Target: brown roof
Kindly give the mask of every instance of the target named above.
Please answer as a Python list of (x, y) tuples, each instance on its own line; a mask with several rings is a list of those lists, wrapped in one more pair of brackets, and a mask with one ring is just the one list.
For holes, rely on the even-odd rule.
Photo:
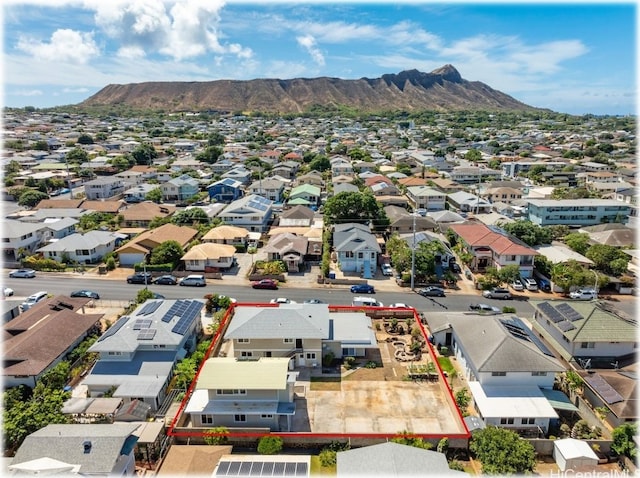
[(107, 200), (103, 201), (91, 200), (85, 200), (81, 206), (84, 209), (98, 212), (111, 213), (117, 213), (125, 204), (125, 202), (121, 200)]
[(46, 209), (57, 208), (72, 209), (79, 208), (82, 203), (83, 203), (84, 199), (80, 198), (81, 199), (44, 199), (39, 202), (34, 209)]
[(230, 454), (233, 447), (229, 445), (172, 445), (163, 461), (159, 470), (157, 471), (156, 476), (182, 478), (187, 478), (193, 476), (211, 476), (222, 456)]
[(244, 238), (248, 237), (249, 233), (246, 229), (240, 227), (228, 225), (223, 225), (210, 229), (202, 238), (202, 240), (205, 241), (226, 240), (240, 238)]
[(105, 314), (82, 314), (66, 308), (56, 307), (61, 310), (53, 309), (58, 303), (73, 304), (76, 310), (79, 302), (87, 303), (88, 299), (73, 299), (63, 296), (59, 296), (53, 299), (48, 299), (36, 305), (4, 326), (4, 376), (17, 375), (34, 376), (40, 374), (79, 340), (86, 336), (89, 330), (98, 323)]
[(143, 202), (131, 205), (124, 209), (121, 213), (125, 221), (149, 221), (157, 217), (165, 217), (174, 213), (177, 208), (173, 205), (158, 204), (148, 201)]
[(421, 178), (417, 177), (407, 176), (409, 177), (398, 179), (398, 183), (407, 187), (418, 186), (422, 186), (426, 185), (426, 179)]
[(383, 175), (378, 175), (367, 178), (364, 183), (366, 186), (370, 186), (378, 183), (383, 182), (390, 185), (393, 185), (393, 181), (387, 177)]
[(180, 258), (184, 261), (189, 260), (195, 260), (218, 259), (222, 257), (232, 257), (236, 254), (236, 249), (234, 245), (221, 244), (210, 242), (205, 243), (194, 246)]
[(173, 224), (165, 224), (157, 228), (146, 231), (137, 236), (117, 250), (118, 253), (128, 248), (137, 246), (149, 250), (166, 241), (171, 240), (177, 241), (183, 248), (197, 235), (198, 231), (192, 228), (184, 226), (177, 226)]
[(128, 171), (139, 172), (145, 173), (146, 172), (156, 172), (158, 168), (145, 165), (136, 165), (131, 167)]
[(488, 247), (498, 254), (503, 255), (539, 255), (539, 253), (530, 247), (516, 243), (507, 237), (493, 231), (483, 224), (478, 224), (466, 223), (464, 224), (452, 224), (449, 227), (468, 244), (475, 247), (483, 246)]

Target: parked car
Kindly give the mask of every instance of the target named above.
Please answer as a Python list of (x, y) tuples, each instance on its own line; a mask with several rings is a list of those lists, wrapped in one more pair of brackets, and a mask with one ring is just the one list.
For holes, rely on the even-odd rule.
[(384, 305), (382, 302), (378, 301), (373, 297), (355, 296), (352, 301), (352, 306), (379, 307), (383, 307)]
[(14, 290), (8, 287), (4, 287), (4, 292), (3, 290), (4, 297), (9, 297), (14, 295)]
[(353, 293), (364, 293), (373, 294), (375, 293), (375, 289), (372, 285), (366, 284), (356, 284), (352, 286), (351, 285), (350, 292)]
[(19, 270), (12, 271), (9, 275), (10, 278), (34, 278), (36, 275), (36, 271), (32, 269), (17, 269)]
[(29, 296), (25, 300), (21, 305), (23, 311), (30, 309), (34, 305), (48, 297), (48, 292), (44, 291), (39, 291)]
[(179, 283), (180, 286), (185, 286), (202, 287), (206, 286), (206, 281), (204, 275), (190, 275), (183, 278)]
[(266, 289), (277, 290), (278, 288), (278, 284), (275, 280), (271, 279), (262, 279), (262, 280), (255, 282), (252, 283), (252, 288), (257, 289)]
[(498, 314), (502, 313), (500, 309), (497, 307), (484, 304), (480, 303), (482, 304), (472, 304), (469, 306), (470, 310), (486, 314)]
[(96, 299), (100, 299), (100, 297), (98, 293), (90, 290), (76, 290), (78, 291), (73, 291), (70, 295), (70, 297), (78, 297)]
[(537, 291), (538, 289), (538, 285), (534, 278), (522, 278), (521, 280), (526, 289), (530, 291)]
[(598, 298), (596, 292), (594, 289), (578, 289), (578, 290), (571, 292), (569, 295), (570, 298), (576, 300), (590, 300)]
[(309, 304), (322, 304), (326, 303), (322, 300), (315, 298), (310, 298), (312, 299), (307, 299), (302, 303)]
[(427, 296), (444, 297), (446, 296), (445, 292), (442, 288), (436, 287), (424, 287), (426, 288), (419, 289), (417, 292), (419, 295), (427, 297)]
[(510, 285), (513, 290), (518, 291), (522, 291), (524, 290), (524, 286), (520, 280), (519, 279), (515, 279)]
[(449, 268), (451, 272), (457, 273), (461, 273), (462, 271), (462, 270), (459, 264), (455, 262), (450, 261), (449, 264)]
[(538, 285), (540, 290), (547, 292), (551, 292), (551, 285), (549, 281), (545, 279), (539, 278), (537, 279)]
[(507, 289), (501, 288), (493, 288), (495, 289), (487, 290), (483, 291), (482, 295), (486, 298), (497, 299), (512, 299), (511, 293)]
[(409, 309), (414, 308), (404, 303), (393, 303), (388, 306), (388, 307), (392, 308), (407, 309)]
[(393, 276), (393, 270), (390, 264), (384, 264), (381, 266), (382, 274), (385, 276)]
[(294, 304), (298, 302), (291, 300), (287, 298), (279, 297), (281, 298), (274, 298), (270, 300), (270, 303), (275, 304), (290, 304), (288, 303)]
[(175, 285), (178, 283), (178, 279), (175, 276), (171, 275), (162, 275), (157, 278), (153, 281), (155, 284), (162, 285)]
[(127, 277), (127, 283), (134, 284), (148, 284), (152, 283), (152, 274), (149, 272), (138, 272), (134, 274)]

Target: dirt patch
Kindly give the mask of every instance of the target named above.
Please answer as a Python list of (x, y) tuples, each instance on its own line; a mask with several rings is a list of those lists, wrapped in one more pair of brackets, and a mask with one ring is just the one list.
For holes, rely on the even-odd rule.
[(310, 382), (310, 391), (341, 391), (341, 377), (311, 377)]

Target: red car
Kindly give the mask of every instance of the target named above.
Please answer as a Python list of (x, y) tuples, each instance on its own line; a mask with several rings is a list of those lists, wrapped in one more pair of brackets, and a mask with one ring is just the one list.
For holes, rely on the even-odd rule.
[(252, 288), (257, 289), (266, 289), (277, 290), (278, 288), (278, 284), (275, 280), (269, 279), (264, 279), (259, 281), (255, 282), (252, 283)]

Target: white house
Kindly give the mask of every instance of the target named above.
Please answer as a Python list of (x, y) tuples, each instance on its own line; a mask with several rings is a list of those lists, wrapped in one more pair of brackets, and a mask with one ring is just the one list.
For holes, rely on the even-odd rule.
[(113, 176), (103, 176), (96, 179), (89, 181), (84, 184), (85, 194), (87, 199), (90, 200), (107, 199), (123, 193), (125, 189), (125, 183), (123, 179)]
[(114, 251), (117, 242), (125, 237), (114, 232), (94, 230), (84, 234), (76, 233), (69, 235), (38, 249), (37, 252), (43, 253), (44, 257), (48, 258), (61, 262), (65, 262), (69, 260), (83, 264), (93, 264), (101, 261), (106, 254)]

